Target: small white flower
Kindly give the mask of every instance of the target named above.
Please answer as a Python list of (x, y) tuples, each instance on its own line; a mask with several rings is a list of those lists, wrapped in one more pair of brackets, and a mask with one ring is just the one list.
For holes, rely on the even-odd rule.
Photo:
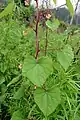
[(22, 69), (22, 64), (19, 64), (18, 67), (20, 69)]

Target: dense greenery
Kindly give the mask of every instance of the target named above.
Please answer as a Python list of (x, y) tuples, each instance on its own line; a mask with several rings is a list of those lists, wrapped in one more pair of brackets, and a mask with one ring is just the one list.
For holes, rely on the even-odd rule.
[[(22, 15), (21, 19), (18, 18), (19, 16), (15, 19), (16, 14), (17, 13), (13, 12), (13, 5), (11, 8), (9, 5), (12, 4), (11, 2), (7, 7), (7, 11), (6, 13), (4, 12), (0, 14), (1, 19), (0, 26), (0, 116), (1, 120), (10, 120), (8, 119), (15, 120), (79, 120), (80, 118), (80, 28), (77, 26), (62, 25), (58, 20), (54, 19), (53, 22), (49, 20), (45, 20), (45, 26), (41, 26), (41, 22), (40, 24), (37, 18), (36, 19), (36, 31), (35, 28), (35, 24), (34, 22), (33, 29), (26, 25), (26, 24), (20, 21), (25, 18), (24, 17), (23, 11), (21, 14)], [(10, 10), (10, 15), (8, 15), (9, 13), (8, 11), (9, 7), (12, 12)], [(72, 8), (70, 11), (72, 15), (73, 13)], [(70, 5), (67, 1), (68, 6)], [(5, 18), (8, 17), (7, 19)]]
[[(8, 109), (7, 113), (13, 114), (12, 120), (16, 119), (18, 118), (14, 118), (15, 114), (19, 117), (21, 117), (17, 114), (21, 114), (18, 112), (21, 111), (24, 118), (33, 119), (41, 119), (44, 117), (43, 116), (38, 108), (35, 103), (36, 99), (34, 102), (33, 96), (33, 92), (36, 88), (27, 78), (22, 75), (22, 66), (25, 58), (33, 60), (34, 59), (30, 57), (26, 58), (27, 54), (28, 56), (30, 55), (34, 56), (35, 52), (35, 35), (33, 31), (29, 28), (26, 29), (25, 25), (20, 25), (18, 21), (11, 20), (7, 22), (4, 22), (6, 21), (0, 22), (0, 32), (1, 30), (0, 39), (0, 72), (1, 78), (0, 82), (1, 88), (1, 94), (0, 98), (1, 104), (7, 105)], [(68, 28), (70, 29), (63, 34), (59, 34), (49, 31), (48, 35), (49, 34), (48, 38), (49, 42), (48, 45), (47, 56), (51, 57), (53, 62), (51, 62), (52, 66), (50, 67), (50, 59), (49, 61), (49, 66), (45, 66), (47, 69), (52, 68), (51, 76), (50, 74), (45, 84), (45, 87), (50, 88), (54, 86), (57, 88), (53, 89), (54, 91), (55, 89), (55, 97), (61, 97), (55, 99), (59, 99), (59, 103), (55, 103), (55, 101), (52, 102), (54, 106), (55, 104), (59, 104), (59, 105), (56, 109), (53, 114), (50, 115), (50, 119), (56, 119), (61, 118), (65, 119), (70, 119), (70, 120), (75, 118), (75, 120), (78, 119), (75, 117), (80, 117), (78, 109), (79, 109), (79, 86), (80, 68), (79, 49), (79, 41), (80, 37), (78, 28), (76, 29), (75, 27), (72, 31), (72, 28)], [(43, 56), (44, 54), (44, 47), (43, 47), (45, 39), (45, 32), (40, 26), (40, 39), (43, 41), (40, 41), (41, 48), (41, 52), (39, 56)], [(70, 61), (73, 57), (73, 55), (72, 48), (74, 52), (74, 59), (71, 65)], [(35, 72), (32, 68), (32, 72), (30, 74), (32, 78), (32, 74), (35, 74)], [(45, 97), (43, 101), (42, 100), (43, 108), (45, 109), (44, 107)], [(25, 63), (24, 67), (26, 67), (25, 69), (29, 66)], [(39, 79), (39, 74), (38, 72), (38, 76), (35, 76)], [(67, 33), (68, 32), (69, 32), (70, 31), (69, 37)], [(58, 89), (60, 89), (60, 93), (58, 93)], [(64, 57), (65, 61), (62, 62), (62, 61)], [(37, 79), (33, 78), (33, 81)], [(68, 68), (69, 64), (71, 66)], [(49, 74), (47, 70), (47, 75)], [(43, 73), (39, 73), (42, 75), (43, 75)], [(19, 113), (15, 113), (14, 114), (15, 111)], [(73, 35), (70, 34), (73, 32)], [(47, 76), (43, 76), (41, 77), (45, 77)], [(43, 112), (44, 114), (44, 110), (42, 110)], [(68, 69), (67, 70), (67, 71), (64, 70)], [(69, 50), (69, 55), (68, 53)], [(48, 61), (44, 61), (47, 62), (48, 62)], [(38, 84), (40, 83), (35, 83)], [(53, 108), (54, 111), (54, 107)]]

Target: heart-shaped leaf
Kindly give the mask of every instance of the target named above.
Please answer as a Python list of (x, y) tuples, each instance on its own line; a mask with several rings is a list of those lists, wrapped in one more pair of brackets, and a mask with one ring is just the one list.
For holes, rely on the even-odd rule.
[(24, 62), (22, 71), (23, 75), (24, 76), (28, 78), (33, 84), (39, 86), (39, 87), (43, 85), (43, 84), (46, 80), (47, 78), (50, 74), (52, 70), (52, 60), (51, 59), (47, 57), (43, 57), (38, 60), (38, 62), (36, 62), (36, 59), (31, 56), (30, 56), (26, 58)]
[(48, 90), (46, 90), (39, 88), (37, 88), (35, 92), (34, 97), (36, 103), (39, 107), (40, 109), (44, 114), (46, 116), (50, 115), (53, 111), (54, 113), (54, 111), (58, 105), (59, 103), (60, 105), (60, 99), (61, 101), (60, 96), (60, 92), (59, 88), (55, 87), (52, 88)]
[(62, 51), (61, 52), (57, 52), (57, 59), (63, 67), (66, 71), (67, 70), (71, 63), (74, 57), (74, 55), (72, 49), (70, 45), (66, 45)]

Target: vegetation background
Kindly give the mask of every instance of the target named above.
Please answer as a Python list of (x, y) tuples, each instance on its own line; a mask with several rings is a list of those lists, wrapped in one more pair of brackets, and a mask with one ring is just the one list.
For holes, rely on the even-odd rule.
[[(58, 20), (58, 19), (54, 18), (52, 13), (50, 13), (49, 8), (46, 13), (43, 10), (42, 12), (37, 9), (37, 13), (35, 15), (35, 10), (32, 6), (27, 7), (19, 0), (15, 0), (14, 2), (8, 1), (8, 6), (1, 6), (0, 13), (0, 119), (3, 120), (80, 120), (80, 27), (75, 25), (70, 25)], [(67, 5), (71, 14), (73, 17), (74, 13), (73, 8), (71, 2), (67, 0)]]

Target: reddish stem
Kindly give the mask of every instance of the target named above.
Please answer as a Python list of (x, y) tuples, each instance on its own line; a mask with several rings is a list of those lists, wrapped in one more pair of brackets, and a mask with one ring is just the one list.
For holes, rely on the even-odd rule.
[(39, 50), (39, 46), (38, 33), (38, 29), (39, 19), (39, 15), (38, 4), (38, 0), (36, 0), (36, 6), (37, 10), (36, 19), (36, 59), (38, 59)]

